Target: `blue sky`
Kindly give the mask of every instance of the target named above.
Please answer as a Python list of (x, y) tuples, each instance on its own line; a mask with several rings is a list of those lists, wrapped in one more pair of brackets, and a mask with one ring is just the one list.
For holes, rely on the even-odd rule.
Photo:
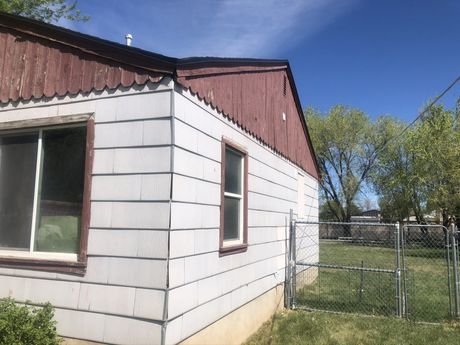
[[(97, 1), (91, 0), (79, 0), (79, 9), (92, 17), (88, 23), (59, 23), (72, 29), (118, 42), (124, 42), (124, 34), (131, 33), (134, 37), (133, 46), (176, 57), (197, 56), (227, 56), (289, 59), (303, 106), (311, 105), (323, 111), (339, 103), (360, 108), (373, 117), (388, 113), (407, 121), (413, 119), (429, 98), (433, 97), (460, 74), (460, 1), (454, 0), (226, 0), (138, 0), (134, 1), (114, 0)], [(454, 100), (460, 97), (460, 85), (457, 85), (443, 101), (449, 106), (453, 106)]]

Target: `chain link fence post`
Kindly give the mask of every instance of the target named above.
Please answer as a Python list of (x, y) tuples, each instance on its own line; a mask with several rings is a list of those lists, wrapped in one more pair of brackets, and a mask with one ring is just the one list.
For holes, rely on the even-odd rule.
[[(293, 271), (295, 268), (295, 258), (294, 254), (295, 246), (295, 230), (293, 231), (295, 224), (293, 218), (293, 211), (294, 210), (290, 209), (288, 230), (287, 255), (286, 254), (287, 260), (285, 280), (285, 306), (288, 310), (293, 308), (293, 300), (295, 291), (293, 290), (295, 275), (293, 275)], [(294, 267), (293, 263), (294, 261)]]
[(402, 302), (401, 304), (403, 309), (401, 314), (407, 319), (409, 319), (410, 315), (408, 286), (409, 284), (409, 276), (406, 264), (406, 257), (405, 250), (406, 246), (405, 229), (404, 224), (400, 229), (400, 244), (401, 248), (400, 253), (401, 273), (402, 281), (402, 289), (401, 293), (402, 297)]
[[(446, 230), (446, 234), (445, 238), (446, 242), (446, 248), (445, 255), (446, 253), (447, 273), (447, 283), (449, 303), (449, 313), (451, 318), (454, 317), (455, 312), (453, 311), (452, 300), (452, 284), (451, 273), (453, 265), (451, 262), (451, 253), (454, 253), (453, 245), (451, 245), (451, 241), (452, 241), (451, 237), (455, 235), (451, 226), (449, 226), (449, 227), (444, 230)], [(455, 291), (455, 286), (454, 288)], [(454, 284), (455, 285), (455, 281)]]
[(290, 254), (291, 252), (289, 264), (291, 266), (290, 271), (291, 276), (290, 280), (291, 282), (290, 289), (291, 287), (290, 298), (290, 308), (295, 310), (296, 304), (295, 306), (296, 298), (296, 276), (297, 278), (296, 269), (296, 224), (293, 218), (293, 211), (291, 208), (290, 213), (290, 239), (291, 237), (290, 245), (291, 243), (290, 250)]
[(401, 248), (402, 238), (399, 223), (396, 223), (395, 226), (395, 262), (396, 268), (395, 273), (396, 295), (396, 313), (398, 317), (402, 317), (402, 313), (401, 282)]
[(453, 264), (454, 286), (454, 295), (455, 311), (455, 315), (457, 318), (460, 317), (460, 290), (459, 271), (458, 273), (459, 266), (458, 257), (459, 259), (458, 236), (458, 229), (453, 222), (451, 225), (452, 240)]
[(290, 309), (290, 301), (291, 279), (290, 270), (291, 250), (290, 252), (291, 244), (291, 220), (289, 217), (289, 222), (286, 226), (285, 235), (285, 271), (284, 294), (284, 306), (286, 309)]

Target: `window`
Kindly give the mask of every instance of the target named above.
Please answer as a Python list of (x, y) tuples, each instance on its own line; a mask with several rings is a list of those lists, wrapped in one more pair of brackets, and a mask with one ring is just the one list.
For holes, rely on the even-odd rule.
[[(0, 133), (0, 265), (30, 266), (39, 267), (43, 265), (36, 261), (60, 261), (57, 265), (42, 268), (49, 269), (66, 266), (62, 263), (68, 261), (71, 267), (86, 262), (86, 247), (89, 206), (88, 181), (85, 181), (85, 168), (89, 169), (88, 149), (92, 150), (92, 145), (88, 145), (88, 132), (90, 128), (85, 122), (64, 126), (46, 127), (35, 129), (23, 129)], [(66, 271), (77, 273), (72, 268)]]
[(223, 138), (222, 145), (222, 152), (221, 213), (220, 246), (221, 253), (231, 253), (244, 251), (247, 247), (247, 154), (245, 150)]

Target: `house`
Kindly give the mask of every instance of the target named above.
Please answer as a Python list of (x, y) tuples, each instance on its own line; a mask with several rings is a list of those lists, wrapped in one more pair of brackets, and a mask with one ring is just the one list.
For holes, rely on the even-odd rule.
[(270, 317), (282, 302), (290, 209), (296, 216), (318, 220), (318, 168), (288, 61), (247, 59), (205, 58), (175, 59), (15, 16), (0, 14), (0, 298), (10, 296), (18, 301), (38, 304), (49, 301), (54, 305), (58, 331), (70, 344), (97, 343), (124, 344), (172, 344), (237, 343), (242, 341)]
[(360, 223), (380, 223), (381, 221), (381, 211), (377, 209), (372, 209), (370, 210), (364, 211), (362, 212), (358, 215), (351, 216), (351, 222)]

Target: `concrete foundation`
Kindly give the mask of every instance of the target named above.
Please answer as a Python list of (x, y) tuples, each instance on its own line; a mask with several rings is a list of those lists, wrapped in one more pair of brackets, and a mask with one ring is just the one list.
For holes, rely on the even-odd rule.
[(276, 312), (284, 307), (284, 285), (281, 284), (236, 310), (192, 336), (182, 342), (181, 345), (235, 345), (240, 344), (245, 341), (248, 337), (258, 330), (263, 323), (270, 319)]

